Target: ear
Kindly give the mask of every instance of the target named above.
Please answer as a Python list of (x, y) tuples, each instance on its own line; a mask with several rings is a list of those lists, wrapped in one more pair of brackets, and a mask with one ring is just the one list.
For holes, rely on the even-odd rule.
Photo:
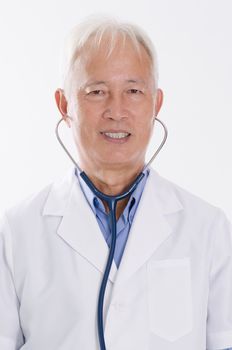
[(66, 98), (62, 89), (58, 88), (55, 92), (55, 98), (57, 106), (62, 116), (62, 117), (68, 126), (69, 127), (71, 127), (70, 120), (70, 119), (67, 114), (67, 108), (68, 104)]
[(157, 89), (156, 93), (155, 106), (155, 116), (157, 116), (162, 106), (163, 102), (163, 91), (161, 89)]

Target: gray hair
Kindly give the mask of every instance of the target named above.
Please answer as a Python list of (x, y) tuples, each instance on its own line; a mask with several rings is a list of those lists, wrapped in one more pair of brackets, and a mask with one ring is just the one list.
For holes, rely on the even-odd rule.
[(122, 39), (124, 45), (127, 38), (130, 40), (138, 54), (141, 55), (141, 44), (149, 55), (151, 62), (151, 73), (153, 77), (155, 89), (157, 88), (158, 80), (158, 76), (157, 57), (155, 48), (152, 42), (144, 30), (137, 25), (128, 22), (124, 22), (108, 16), (91, 16), (73, 28), (66, 40), (63, 74), (63, 84), (66, 97), (69, 97), (72, 90), (72, 76), (79, 57), (81, 56), (81, 51), (87, 44), (91, 49), (98, 50), (107, 34), (107, 49), (108, 47), (107, 57), (109, 57), (116, 45), (118, 38)]

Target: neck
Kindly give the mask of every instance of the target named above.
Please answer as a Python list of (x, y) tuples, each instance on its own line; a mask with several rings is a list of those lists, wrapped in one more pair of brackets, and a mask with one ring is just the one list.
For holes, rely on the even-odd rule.
[[(103, 168), (95, 169), (92, 171), (86, 167), (82, 167), (82, 168), (93, 183), (97, 189), (98, 189), (102, 192), (107, 195), (117, 195), (124, 192), (133, 182), (142, 170), (144, 165), (133, 168), (128, 169), (105, 169)], [(117, 202), (116, 213), (116, 218), (118, 219), (124, 210), (129, 200), (129, 196)], [(107, 203), (103, 201), (106, 211), (109, 212), (109, 209)]]

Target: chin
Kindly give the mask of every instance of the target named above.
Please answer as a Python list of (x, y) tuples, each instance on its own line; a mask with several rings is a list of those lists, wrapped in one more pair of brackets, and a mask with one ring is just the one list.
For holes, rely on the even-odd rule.
[(137, 161), (131, 159), (131, 160), (127, 157), (121, 158), (123, 157), (117, 158), (115, 160), (114, 155), (113, 155), (108, 159), (101, 159), (100, 163), (101, 165), (101, 167), (106, 168), (118, 169), (127, 167), (128, 168), (132, 169), (133, 168), (137, 168), (138, 166), (138, 162), (135, 162)]

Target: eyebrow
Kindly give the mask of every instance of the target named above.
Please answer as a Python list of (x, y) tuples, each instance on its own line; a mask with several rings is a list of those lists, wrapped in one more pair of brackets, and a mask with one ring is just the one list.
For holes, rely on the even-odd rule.
[(126, 80), (126, 82), (131, 83), (141, 83), (146, 84), (144, 80), (142, 79), (128, 79), (130, 80)]
[[(105, 85), (109, 82), (107, 81), (103, 81), (95, 80), (97, 81), (93, 81), (87, 82), (84, 86), (84, 88), (86, 88), (93, 85), (98, 85), (105, 84)], [(142, 79), (128, 79), (126, 80), (125, 81), (125, 82), (130, 83), (141, 83), (145, 85), (146, 85), (145, 81)]]
[(85, 88), (89, 86), (94, 85), (106, 84), (106, 81), (91, 81), (87, 83), (84, 85)]

